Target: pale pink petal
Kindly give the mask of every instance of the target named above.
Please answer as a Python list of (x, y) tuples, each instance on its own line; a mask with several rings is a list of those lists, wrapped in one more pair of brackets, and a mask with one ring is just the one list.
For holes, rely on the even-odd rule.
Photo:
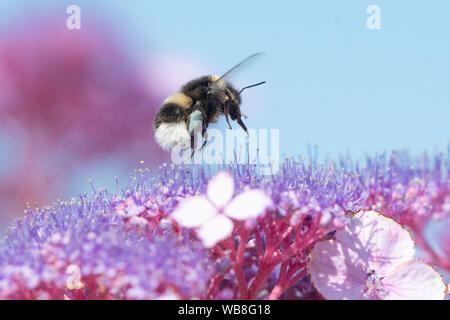
[(383, 277), (390, 273), (395, 267), (403, 263), (412, 259), (414, 255), (414, 243), (409, 233), (399, 224), (392, 219), (384, 216), (374, 211), (361, 211), (356, 214), (352, 214), (350, 221), (345, 228), (336, 232), (336, 239), (344, 245), (357, 253), (369, 270), (371, 269), (376, 270), (379, 277)]
[(233, 178), (230, 174), (225, 171), (221, 171), (214, 176), (209, 182), (207, 190), (207, 195), (211, 202), (218, 207), (222, 207), (226, 205), (231, 199), (233, 195), (234, 191), (234, 182)]
[(182, 226), (187, 228), (198, 227), (210, 219), (217, 213), (217, 209), (210, 203), (206, 197), (200, 196), (183, 199), (181, 202), (180, 202), (174, 211), (171, 216), (176, 222)]
[(210, 248), (220, 241), (226, 239), (231, 233), (233, 229), (233, 225), (232, 221), (223, 215), (216, 215), (216, 216), (204, 223), (197, 231), (198, 236), (202, 240), (204, 247)]
[(347, 248), (335, 240), (317, 242), (311, 252), (308, 267), (308, 271), (312, 282), (315, 287), (324, 298), (333, 300), (340, 299), (350, 300), (373, 299), (378, 298), (373, 294), (371, 294), (367, 288), (366, 281), (366, 272), (364, 271), (358, 256), (355, 252)]
[(256, 217), (264, 213), (266, 209), (272, 205), (272, 200), (264, 192), (260, 190), (255, 189), (253, 190), (246, 191), (236, 196), (229, 204), (225, 209), (225, 214), (230, 217), (237, 220), (244, 220)]
[(382, 282), (386, 290), (386, 295), (383, 299), (408, 300), (444, 300), (446, 289), (447, 288), (442, 279), (441, 275), (430, 266), (418, 260), (414, 259), (399, 266), (390, 274), (382, 280)]

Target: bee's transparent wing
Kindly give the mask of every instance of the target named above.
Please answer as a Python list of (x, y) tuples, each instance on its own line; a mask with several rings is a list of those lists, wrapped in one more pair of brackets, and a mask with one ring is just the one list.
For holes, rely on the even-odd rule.
[(240, 71), (244, 68), (250, 65), (264, 55), (264, 52), (260, 52), (251, 55), (245, 59), (240, 62), (225, 73), (222, 76), (212, 83), (212, 86), (217, 86), (218, 82), (222, 80), (228, 81), (238, 70)]

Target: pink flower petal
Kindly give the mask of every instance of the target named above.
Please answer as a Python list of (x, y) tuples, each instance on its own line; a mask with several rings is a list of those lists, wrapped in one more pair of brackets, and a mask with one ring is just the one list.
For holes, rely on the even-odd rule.
[(388, 299), (404, 300), (408, 299), (415, 300), (440, 300), (444, 299), (447, 287), (443, 281), (441, 275), (430, 266), (418, 260), (414, 259), (399, 266), (390, 274), (382, 280), (384, 286), (387, 290), (387, 295), (383, 298)]
[(233, 229), (233, 225), (232, 221), (223, 215), (216, 215), (216, 216), (204, 223), (197, 231), (198, 236), (202, 240), (204, 247), (210, 248), (220, 241), (226, 239), (231, 233)]
[(317, 242), (311, 252), (308, 268), (312, 283), (323, 297), (327, 299), (349, 299), (353, 300), (368, 299), (376, 299), (376, 296), (368, 292), (366, 282), (366, 274), (362, 267), (358, 254), (334, 240)]
[(383, 277), (390, 273), (397, 266), (412, 259), (414, 255), (414, 243), (409, 233), (399, 224), (392, 219), (384, 216), (374, 211), (360, 211), (359, 213), (352, 215), (350, 221), (343, 230), (336, 231), (336, 239), (345, 246), (351, 249), (358, 254), (368, 269), (372, 269), (376, 270), (379, 277)]
[(254, 189), (242, 193), (235, 197), (225, 209), (225, 214), (234, 219), (239, 220), (244, 220), (252, 218), (255, 218), (261, 214), (263, 214), (268, 207), (272, 205), (272, 201), (264, 192), (260, 190)]
[(171, 216), (177, 223), (184, 227), (188, 228), (199, 227), (208, 220), (212, 218), (217, 213), (217, 209), (208, 201), (208, 199), (202, 196), (197, 196), (184, 199), (179, 203), (177, 207), (174, 211)]
[(209, 182), (207, 190), (207, 195), (211, 202), (218, 207), (222, 207), (226, 205), (231, 199), (233, 195), (234, 191), (234, 181), (232, 176), (228, 173), (224, 171), (221, 171), (214, 176)]

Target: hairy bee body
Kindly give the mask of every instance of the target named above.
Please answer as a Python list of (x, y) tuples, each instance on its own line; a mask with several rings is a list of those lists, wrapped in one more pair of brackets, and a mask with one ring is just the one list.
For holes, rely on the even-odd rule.
[(236, 121), (244, 130), (248, 134), (247, 129), (240, 116), (244, 116), (240, 110), (241, 98), (241, 93), (245, 89), (263, 84), (265, 81), (261, 82), (245, 87), (238, 91), (225, 80), (231, 73), (254, 58), (261, 55), (261, 53), (256, 53), (243, 60), (220, 77), (212, 75), (204, 76), (190, 81), (183, 86), (179, 92), (172, 95), (164, 100), (155, 118), (155, 138), (158, 144), (165, 150), (169, 150), (178, 145), (184, 147), (190, 144), (192, 152), (191, 156), (194, 154), (196, 146), (196, 134), (199, 124), (201, 124), (201, 133), (204, 141), (202, 147), (206, 144), (206, 130), (209, 124), (217, 122), (220, 115), (224, 115), (230, 129), (231, 129), (229, 118)]
[(217, 122), (220, 115), (225, 114), (228, 122), (228, 113), (233, 120), (240, 118), (241, 113), (239, 108), (241, 101), (239, 92), (224, 80), (219, 80), (218, 76), (208, 75), (192, 80), (185, 84), (181, 89), (181, 91), (170, 96), (164, 100), (155, 118), (155, 137), (157, 142), (163, 149), (168, 150), (177, 145), (192, 145), (192, 129), (189, 124), (194, 120), (198, 120), (202, 122), (202, 133), (203, 135), (209, 124)]

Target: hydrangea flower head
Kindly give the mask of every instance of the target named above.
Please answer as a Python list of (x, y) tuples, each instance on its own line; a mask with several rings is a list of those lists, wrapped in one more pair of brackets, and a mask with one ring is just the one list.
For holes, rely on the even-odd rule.
[[(9, 228), (0, 243), (0, 299), (246, 299), (359, 299), (442, 298), (445, 287), (439, 275), (430, 267), (414, 258), (413, 243), (409, 234), (402, 226), (410, 229), (422, 260), (444, 272), (450, 270), (447, 227), (436, 243), (436, 250), (428, 244), (424, 232), (430, 220), (448, 227), (450, 215), (450, 157), (441, 155), (418, 161), (404, 156), (370, 158), (366, 166), (361, 168), (343, 161), (326, 166), (287, 159), (278, 173), (270, 177), (261, 176), (253, 165), (223, 165), (223, 171), (211, 176), (216, 167), (162, 165), (156, 172), (149, 169), (137, 169), (128, 182), (114, 191), (93, 191), (92, 195), (82, 194), (68, 202), (60, 201), (43, 208), (28, 209), (25, 216)], [(200, 242), (188, 231), (196, 231)], [(346, 213), (364, 210), (355, 215)], [(214, 249), (205, 250), (205, 243)], [(384, 216), (370, 210), (382, 212)]]
[(375, 211), (362, 211), (351, 215), (350, 220), (344, 229), (336, 231), (334, 239), (317, 242), (311, 252), (308, 268), (312, 282), (319, 292), (327, 299), (443, 299), (446, 291), (446, 286), (442, 279), (441, 275), (430, 266), (413, 258), (415, 252), (414, 243), (408, 231), (392, 219), (384, 216)]
[(228, 237), (232, 232), (234, 225), (231, 219), (242, 221), (249, 219), (253, 219), (264, 213), (266, 209), (272, 204), (272, 200), (262, 191), (257, 189), (246, 190), (232, 199), (234, 192), (234, 184), (233, 177), (225, 171), (221, 171), (214, 176), (208, 184), (206, 196), (197, 196), (184, 199), (175, 210), (172, 215), (176, 222), (182, 226), (188, 228), (196, 228), (198, 236), (202, 241), (205, 247), (212, 247), (220, 241)]

